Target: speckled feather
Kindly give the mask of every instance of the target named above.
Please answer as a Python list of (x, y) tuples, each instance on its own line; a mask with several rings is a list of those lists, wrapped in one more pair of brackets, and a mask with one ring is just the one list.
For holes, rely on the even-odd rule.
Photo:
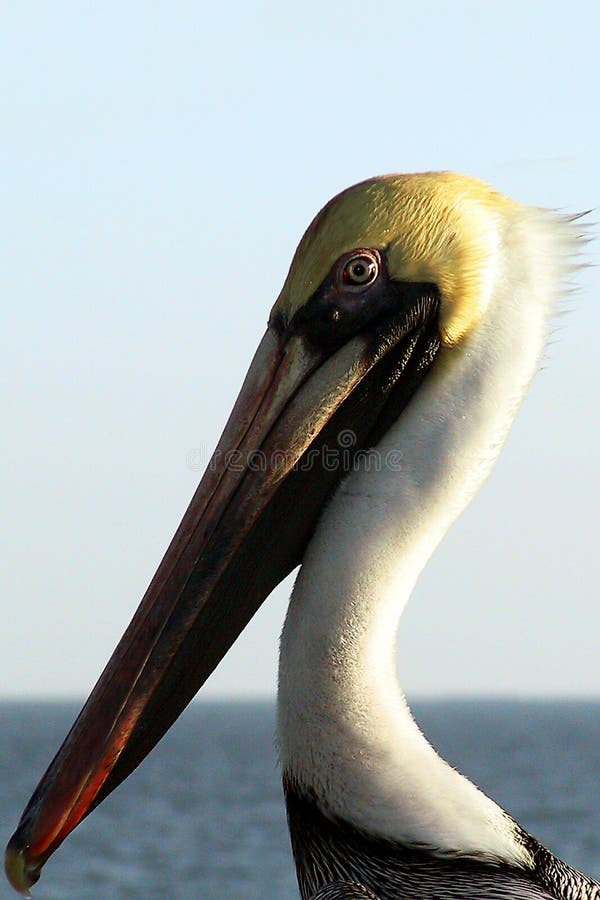
[(466, 859), (457, 854), (437, 854), (425, 848), (409, 848), (393, 842), (367, 835), (345, 822), (328, 818), (319, 809), (316, 800), (303, 798), (297, 791), (291, 779), (285, 777), (284, 782), (291, 840), (298, 874), (301, 897), (305, 900), (345, 900), (373, 898), (377, 900), (600, 900), (600, 885), (557, 858), (531, 836), (519, 828), (520, 839), (528, 845), (534, 863), (531, 869), (512, 866), (500, 861), (493, 863), (488, 860)]

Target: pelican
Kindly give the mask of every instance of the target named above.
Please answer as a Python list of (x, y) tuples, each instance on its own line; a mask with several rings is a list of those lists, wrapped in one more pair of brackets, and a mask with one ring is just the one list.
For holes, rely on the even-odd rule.
[(207, 470), (139, 608), (87, 702), (34, 793), (7, 848), (6, 869), (13, 887), (26, 894), (46, 861), (77, 824), (132, 772), (184, 709), (274, 586), (301, 562), (281, 638), (277, 730), (287, 814), (301, 897), (305, 900), (412, 900), (600, 898), (600, 885), (558, 859), (472, 783), (441, 759), (416, 725), (396, 676), (395, 651), (399, 619), (417, 578), (440, 540), (487, 478), (538, 364), (564, 276), (572, 269), (579, 235), (574, 219), (521, 205), (471, 177), (444, 172), (377, 177), (349, 188), (326, 204), (304, 234), (236, 403)]

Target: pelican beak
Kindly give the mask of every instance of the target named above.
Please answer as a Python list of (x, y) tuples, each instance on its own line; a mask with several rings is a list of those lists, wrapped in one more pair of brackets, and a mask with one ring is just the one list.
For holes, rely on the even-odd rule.
[(409, 400), (436, 352), (435, 302), (424, 304), (421, 297), (417, 312), (408, 307), (337, 343), (311, 340), (305, 330), (273, 320), (259, 346), (217, 449), (172, 541), (134, 617), (76, 721), (36, 789), (6, 850), (6, 870), (13, 887), (25, 894), (38, 879), (42, 866), (77, 824), (131, 773), (169, 728), (208, 677), (272, 589), (300, 562), (322, 507), (362, 449), (369, 446)]

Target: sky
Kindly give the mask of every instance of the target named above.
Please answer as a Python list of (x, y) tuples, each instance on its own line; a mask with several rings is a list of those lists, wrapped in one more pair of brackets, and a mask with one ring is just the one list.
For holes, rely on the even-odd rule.
[[(138, 603), (186, 506), (227, 417), (301, 234), (319, 208), (340, 189), (369, 176), (396, 171), (451, 169), (481, 177), (522, 202), (574, 212), (600, 208), (600, 122), (597, 111), (600, 8), (593, 0), (566, 5), (534, 2), (337, 2), (200, 4), (195, 2), (23, 2), (5, 7), (0, 38), (2, 97), (0, 256), (0, 399), (4, 436), (1, 447), (0, 697), (82, 697), (89, 692)], [(548, 353), (492, 478), (444, 541), (420, 581), (403, 619), (398, 670), (410, 696), (600, 694), (600, 664), (598, 419), (600, 301), (597, 243), (591, 245), (564, 315), (557, 319)], [(277, 642), (291, 587), (289, 578), (266, 603), (202, 691), (203, 697), (275, 695)]]

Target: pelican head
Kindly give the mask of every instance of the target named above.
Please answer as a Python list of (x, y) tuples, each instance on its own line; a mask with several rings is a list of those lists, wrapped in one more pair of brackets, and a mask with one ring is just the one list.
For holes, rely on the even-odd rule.
[[(41, 868), (75, 826), (131, 773), (163, 735), (200, 688), (269, 593), (303, 559), (323, 511), (365, 453), (393, 430), (430, 382), (440, 382), (476, 348), (482, 361), (472, 391), (486, 393), (485, 362), (531, 344), (526, 363), (517, 368), (505, 404), (512, 409), (490, 440), (498, 444), (536, 366), (543, 343), (545, 323), (570, 244), (567, 226), (507, 199), (476, 179), (447, 172), (377, 177), (344, 191), (325, 206), (304, 234), (238, 398), (209, 466), (137, 611), (83, 709), (35, 791), (7, 848), (6, 865), (9, 880), (22, 893), (38, 880)], [(533, 311), (524, 309), (527, 286), (549, 286)], [(494, 344), (497, 317), (513, 321), (514, 333)], [(559, 248), (550, 274), (544, 262), (548, 245)], [(352, 433), (351, 450), (341, 455), (340, 434)], [(527, 240), (525, 264), (518, 254)]]

